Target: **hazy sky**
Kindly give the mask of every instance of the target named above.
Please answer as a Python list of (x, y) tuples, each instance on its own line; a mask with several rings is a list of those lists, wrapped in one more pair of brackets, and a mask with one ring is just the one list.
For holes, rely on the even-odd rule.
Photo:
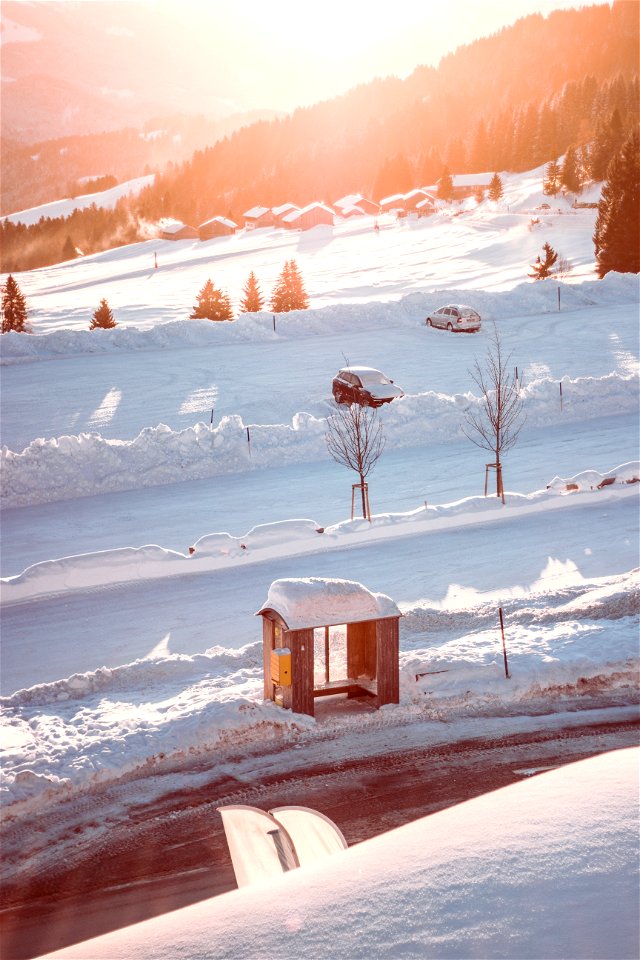
[[(555, 9), (587, 5), (569, 0), (384, 0), (322, 0), (317, 5), (301, 0), (206, 0), (201, 3), (191, 0), (182, 5), (175, 0), (160, 0), (177, 10), (198, 6), (202, 14), (194, 19), (194, 28), (209, 39), (210, 56), (226, 68), (240, 107), (269, 107), (286, 110), (332, 97), (359, 83), (390, 74), (405, 77), (419, 64), (437, 65), (443, 55), (461, 45), (497, 31), (521, 18), (537, 11), (545, 15)], [(223, 44), (210, 43), (213, 36), (221, 37)]]

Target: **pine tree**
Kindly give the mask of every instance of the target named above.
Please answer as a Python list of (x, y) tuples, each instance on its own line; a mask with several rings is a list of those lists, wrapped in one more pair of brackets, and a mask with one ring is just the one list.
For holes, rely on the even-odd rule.
[(447, 167), (445, 167), (438, 182), (437, 194), (438, 198), (447, 201), (453, 199), (454, 191), (452, 178)]
[(627, 140), (620, 151), (612, 160), (607, 171), (607, 178), (602, 189), (595, 226), (594, 241), (598, 275), (601, 279), (610, 271), (625, 273), (640, 273), (640, 136), (636, 130)]
[(502, 180), (496, 171), (491, 179), (488, 190), (488, 196), (490, 200), (497, 201), (503, 196), (503, 187)]
[(271, 308), (274, 313), (278, 313), (308, 309), (309, 301), (300, 272), (294, 259), (286, 262), (273, 290), (271, 301)]
[(219, 289), (213, 286), (212, 282), (209, 278), (197, 296), (197, 304), (194, 306), (193, 311), (190, 315), (189, 319), (207, 319), (215, 321), (233, 320), (233, 314), (229, 297)]
[(27, 308), (25, 299), (12, 275), (9, 275), (2, 289), (2, 334), (12, 331), (26, 333), (30, 332), (27, 320)]
[(258, 312), (262, 310), (264, 305), (264, 299), (256, 278), (255, 273), (251, 271), (243, 289), (243, 298), (240, 305), (242, 311), (248, 313)]
[(575, 147), (571, 146), (566, 151), (560, 174), (561, 183), (565, 186), (567, 190), (573, 193), (579, 193), (582, 187), (579, 174)]
[(61, 252), (62, 261), (68, 261), (77, 258), (78, 253), (70, 235), (67, 236)]
[(548, 196), (556, 196), (560, 189), (561, 177), (560, 167), (555, 159), (549, 163), (545, 169), (545, 173), (543, 181), (543, 193)]
[(551, 275), (554, 266), (559, 256), (547, 241), (543, 246), (543, 250), (545, 254), (545, 259), (541, 260), (540, 256), (536, 257), (536, 262), (530, 266), (533, 272), (529, 274), (529, 277), (535, 280), (545, 279)]
[(106, 299), (104, 297), (100, 302), (99, 306), (93, 313), (89, 328), (90, 330), (99, 329), (111, 329), (117, 326), (115, 319)]

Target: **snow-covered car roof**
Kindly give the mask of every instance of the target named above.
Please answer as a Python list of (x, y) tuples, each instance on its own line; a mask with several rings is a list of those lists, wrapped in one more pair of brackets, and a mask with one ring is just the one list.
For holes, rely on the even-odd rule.
[(359, 582), (341, 579), (323, 578), (284, 578), (273, 581), (269, 589), (267, 599), (256, 615), (260, 615), (269, 610), (276, 612), (291, 630), (398, 617), (402, 614), (394, 601), (384, 594), (372, 592)]

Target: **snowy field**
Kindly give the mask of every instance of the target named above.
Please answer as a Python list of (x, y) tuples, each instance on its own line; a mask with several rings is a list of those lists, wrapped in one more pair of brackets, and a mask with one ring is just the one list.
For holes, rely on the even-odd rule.
[[(2, 336), (2, 796), (7, 823), (130, 776), (144, 784), (150, 770), (164, 773), (164, 789), (189, 759), (224, 758), (241, 743), (251, 752), (277, 737), (284, 747), (340, 735), (343, 721), (371, 745), (400, 725), (423, 724), (428, 737), (453, 739), (475, 721), (535, 724), (542, 715), (581, 710), (632, 714), (637, 700), (639, 523), (638, 276), (616, 275), (594, 280), (593, 210), (575, 210), (563, 199), (543, 213), (540, 170), (506, 177), (503, 202), (464, 205), (418, 220), (360, 219), (302, 233), (263, 229), (207, 242), (154, 240), (16, 276), (28, 303), (34, 334)], [(401, 608), (401, 704), (330, 720), (294, 716), (262, 700), (261, 624), (254, 616), (277, 577), (349, 578), (392, 597)], [(328, 458), (324, 439), (333, 375), (346, 360), (381, 367), (407, 394), (381, 411), (387, 447), (369, 482), (374, 521), (350, 520), (351, 475)], [(493, 322), (518, 371), (527, 419), (518, 443), (505, 460), (506, 503), (482, 496), (488, 454), (469, 443), (461, 429), (465, 411), (478, 402), (469, 370), (486, 353)], [(251, 269), (268, 297), (285, 260), (295, 257), (310, 294), (310, 310), (275, 317), (265, 312), (222, 324), (186, 320), (207, 277), (228, 291), (235, 305)], [(471, 303), (484, 317), (481, 333), (461, 336), (425, 327), (428, 310), (454, 300)], [(573, 265), (563, 281), (527, 281), (528, 267), (547, 240)], [(120, 324), (115, 330), (88, 332), (89, 318), (104, 296)], [(497, 607), (504, 610), (511, 679), (505, 679)], [(21, 852), (7, 858), (6, 876), (20, 870)]]

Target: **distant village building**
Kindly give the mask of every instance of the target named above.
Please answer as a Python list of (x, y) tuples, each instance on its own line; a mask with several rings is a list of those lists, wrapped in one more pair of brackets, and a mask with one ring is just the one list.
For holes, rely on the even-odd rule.
[(350, 194), (334, 202), (333, 206), (339, 216), (344, 217), (367, 214), (373, 215), (377, 215), (380, 210), (379, 204), (362, 196), (361, 194)]
[(159, 225), (160, 227), (160, 239), (175, 241), (185, 239), (198, 239), (198, 231), (193, 227), (176, 220), (162, 220)]
[(453, 193), (454, 199), (463, 199), (470, 196), (474, 196), (478, 190), (488, 190), (490, 184), (494, 173), (474, 173), (476, 174), (452, 175)]
[(271, 209), (275, 226), (283, 226), (284, 217), (294, 212), (298, 212), (300, 208), (291, 203), (285, 203)]
[(246, 230), (271, 226), (275, 223), (272, 209), (261, 206), (256, 206), (243, 214), (244, 224)]
[(391, 195), (380, 200), (379, 204), (380, 212), (390, 212), (394, 210), (400, 210), (405, 211), (405, 205), (404, 194), (397, 194)]
[(424, 201), (430, 202), (433, 206), (435, 203), (435, 195), (429, 193), (423, 188), (417, 188), (404, 195), (404, 202), (405, 208), (408, 212), (416, 210), (419, 204), (426, 202)]
[(217, 237), (231, 235), (235, 233), (237, 229), (237, 224), (232, 220), (219, 216), (206, 221), (199, 225), (198, 229), (198, 233), (200, 240), (207, 240)]
[(416, 204), (415, 209), (419, 217), (428, 216), (435, 212), (435, 200), (430, 197), (427, 197)]
[(284, 226), (290, 229), (295, 229), (306, 230), (318, 225), (324, 224), (333, 226), (334, 222), (334, 212), (324, 204), (315, 202), (299, 210), (291, 212), (283, 218), (283, 222)]

